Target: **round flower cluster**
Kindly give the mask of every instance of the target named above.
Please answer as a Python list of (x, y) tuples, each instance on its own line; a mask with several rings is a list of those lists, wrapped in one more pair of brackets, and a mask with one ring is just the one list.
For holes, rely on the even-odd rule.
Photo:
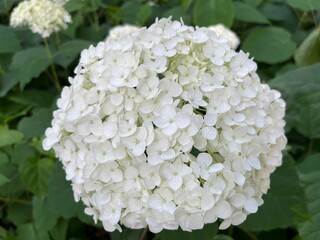
[(234, 52), (227, 39), (206, 28), (194, 28), (169, 19), (160, 19), (148, 28), (144, 28), (113, 41), (99, 43), (96, 47), (92, 46), (82, 52), (79, 64), (75, 70), (75, 77), (69, 79), (71, 86), (63, 89), (51, 127), (46, 130), (43, 146), (45, 150), (53, 148), (66, 170), (66, 178), (72, 182), (75, 200), (82, 200), (86, 207), (85, 212), (93, 217), (95, 221), (101, 220), (106, 231), (122, 230), (120, 224), (133, 229), (148, 227), (153, 232), (181, 227), (185, 231), (203, 228), (204, 224), (211, 223), (221, 219), (220, 230), (241, 223), (263, 203), (262, 196), (269, 188), (271, 174), (282, 161), (281, 150), (285, 147), (284, 124), (285, 103), (280, 97), (280, 93), (261, 83), (256, 73), (257, 65), (245, 52)]
[(232, 48), (236, 50), (240, 43), (240, 40), (236, 34), (236, 33), (231, 30), (227, 28), (222, 24), (216, 24), (218, 25), (209, 26), (208, 28), (213, 31), (219, 36), (223, 36), (228, 39), (230, 43)]
[(130, 34), (139, 30), (139, 27), (137, 26), (126, 24), (124, 25), (122, 25), (111, 28), (105, 40), (108, 45), (108, 42), (113, 41), (120, 40), (123, 35)]
[(50, 36), (53, 32), (57, 32), (63, 29), (67, 28), (67, 24), (71, 22), (71, 17), (68, 12), (64, 8), (62, 4), (66, 2), (62, 2), (47, 0), (25, 0), (18, 5), (13, 11), (10, 17), (10, 25), (14, 27), (21, 26), (28, 26), (32, 32), (40, 34), (42, 38), (46, 38)]

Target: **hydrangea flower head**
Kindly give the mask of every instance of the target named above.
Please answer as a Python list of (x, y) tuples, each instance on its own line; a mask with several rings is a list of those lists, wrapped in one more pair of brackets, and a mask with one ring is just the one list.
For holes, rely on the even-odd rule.
[(228, 39), (233, 49), (237, 49), (240, 43), (240, 40), (236, 33), (226, 27), (222, 24), (217, 24), (208, 27), (209, 29), (216, 32), (219, 36), (223, 36)]
[(138, 26), (127, 24), (122, 25), (116, 26), (110, 29), (108, 34), (105, 40), (107, 44), (110, 41), (114, 41), (120, 39), (123, 35), (130, 34), (130, 33), (138, 31), (140, 29)]
[(53, 148), (65, 168), (67, 180), (71, 180), (75, 199), (82, 200), (86, 207), (85, 212), (93, 217), (95, 221), (101, 220), (106, 231), (121, 230), (121, 225), (134, 229), (148, 227), (153, 232), (159, 232), (164, 229), (182, 229), (186, 231), (203, 228), (204, 224), (212, 223), (221, 220), (220, 229), (240, 224), (245, 220), (248, 214), (255, 213), (263, 202), (262, 195), (267, 192), (270, 182), (270, 175), (282, 161), (281, 150), (285, 148), (284, 124), (285, 103), (280, 97), (280, 93), (263, 84), (256, 73), (257, 65), (246, 53), (234, 51), (228, 40), (207, 28), (190, 27), (167, 18), (158, 20), (148, 28), (143, 28), (106, 43), (102, 42), (83, 51), (78, 65), (75, 70), (75, 76), (69, 79), (71, 85), (63, 89), (51, 127), (46, 130), (46, 137), (43, 142), (44, 149)]
[(32, 32), (40, 34), (42, 38), (46, 38), (50, 36), (53, 32), (57, 32), (67, 27), (67, 24), (71, 22), (71, 17), (68, 13), (64, 8), (63, 5), (66, 1), (37, 0), (25, 0), (16, 7), (11, 14), (10, 19), (10, 25), (14, 27), (21, 26), (28, 26)]

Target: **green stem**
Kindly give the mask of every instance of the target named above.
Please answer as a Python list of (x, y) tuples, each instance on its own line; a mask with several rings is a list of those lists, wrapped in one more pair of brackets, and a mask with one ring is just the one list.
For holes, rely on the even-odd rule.
[(243, 232), (247, 234), (248, 237), (252, 240), (258, 240), (258, 239), (253, 233), (248, 230), (240, 228)]
[(145, 237), (149, 229), (147, 228), (149, 227), (145, 227), (142, 232), (139, 238), (139, 240), (143, 240)]
[[(94, 16), (93, 16), (96, 29), (97, 33), (98, 32), (100, 31), (99, 22), (99, 18), (97, 14), (97, 11), (94, 11)], [(96, 6), (94, 0), (91, 0), (91, 4), (94, 9), (96, 9)]]
[(13, 203), (28, 204), (26, 205), (33, 204), (29, 201), (20, 199), (11, 199), (10, 197), (4, 198), (6, 197), (0, 197), (0, 201), (8, 203)]
[(45, 46), (49, 60), (50, 60), (51, 68), (52, 76), (53, 74), (54, 84), (55, 86), (58, 91), (61, 91), (61, 87), (59, 81), (56, 69), (53, 61), (53, 57), (49, 46), (46, 37), (44, 40)]

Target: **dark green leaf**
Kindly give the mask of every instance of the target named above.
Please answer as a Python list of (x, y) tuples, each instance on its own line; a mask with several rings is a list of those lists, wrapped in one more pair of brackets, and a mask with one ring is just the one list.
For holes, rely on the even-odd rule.
[(269, 21), (254, 7), (252, 5), (240, 2), (236, 2), (234, 3), (236, 11), (236, 16), (234, 17), (238, 20), (245, 22), (256, 23), (260, 23), (264, 24), (265, 23), (269, 23)]
[(35, 156), (35, 150), (27, 143), (23, 143), (25, 144), (16, 144), (14, 147), (13, 151), (11, 155), (11, 159), (12, 163), (14, 163), (18, 165), (23, 161), (30, 157)]
[(201, 239), (202, 240), (212, 240), (216, 234), (218, 230), (217, 224), (216, 223), (212, 224), (206, 224), (202, 230), (195, 230), (191, 232), (187, 232), (183, 231), (180, 229), (174, 231), (166, 230), (161, 231), (157, 236), (162, 240), (174, 240), (178, 239), (191, 240), (197, 240)]
[(2, 152), (0, 152), (0, 165), (1, 165), (8, 162), (9, 160), (6, 154)]
[(299, 233), (303, 240), (315, 240), (320, 239), (320, 153), (307, 157), (302, 163), (298, 165), (298, 170), (299, 176), (305, 188), (306, 195), (308, 208), (312, 217), (312, 221), (307, 222), (307, 221), (300, 224), (298, 226)]
[(0, 125), (0, 147), (1, 147), (13, 144), (18, 143), (23, 139), (23, 135), (20, 131), (8, 129), (8, 127), (6, 126)]
[(279, 89), (291, 96), (297, 96), (298, 94), (313, 93), (320, 91), (320, 83), (319, 79), (320, 73), (320, 63), (305, 67), (299, 68), (278, 76), (270, 81), (269, 84), (271, 87)]
[(242, 47), (243, 50), (250, 53), (250, 55), (254, 57), (257, 61), (263, 62), (271, 64), (279, 63), (287, 60), (292, 56), (294, 52), (296, 47), (295, 43), (291, 40), (291, 34), (287, 31), (281, 28), (275, 27), (270, 27), (266, 28), (258, 28), (252, 31), (250, 35), (244, 40)]
[(277, 21), (284, 21), (288, 19), (292, 16), (292, 11), (290, 7), (284, 4), (279, 4), (272, 2), (265, 2), (259, 8), (260, 12), (267, 18), (270, 20)]
[(21, 179), (19, 173), (18, 168), (16, 165), (9, 162), (1, 165), (0, 166), (0, 173), (6, 176), (6, 177), (11, 180), (2, 186), (0, 186), (0, 192), (2, 196), (6, 196), (17, 195), (21, 194), (25, 189), (24, 185), (21, 183)]
[(130, 229), (124, 228), (122, 232), (116, 231), (110, 233), (111, 239), (114, 240), (134, 240), (139, 239), (139, 238), (141, 235), (143, 230), (134, 229)]
[(301, 66), (305, 66), (313, 64), (317, 62), (320, 62), (320, 27), (319, 27), (313, 31), (303, 42), (299, 47), (296, 52), (294, 57), (297, 64), (297, 65)]
[(152, 10), (151, 6), (147, 3), (148, 4), (144, 4), (139, 10), (136, 17), (136, 24), (140, 26), (143, 26), (151, 15), (152, 14)]
[(41, 196), (45, 196), (48, 190), (48, 182), (51, 175), (53, 164), (53, 160), (48, 158), (38, 159), (40, 158), (33, 157), (25, 160), (21, 162), (19, 169), (20, 174), (21, 178), (28, 189), (35, 194)]
[(27, 224), (20, 225), (17, 230), (17, 240), (39, 240), (37, 236), (35, 231), (34, 226), (32, 223), (25, 223)]
[(10, 179), (9, 179), (4, 175), (0, 173), (0, 186), (1, 186), (10, 181)]
[(34, 78), (39, 76), (50, 64), (50, 59), (49, 59), (45, 48), (41, 46), (30, 48), (17, 52), (13, 57), (11, 68), (19, 73), (20, 80), (20, 84), (22, 88)]
[(3, 25), (0, 25), (0, 53), (12, 53), (21, 50), (21, 47), (16, 35), (12, 27), (7, 26)]
[(52, 110), (50, 109), (40, 108), (42, 109), (38, 109), (34, 110), (32, 116), (23, 118), (19, 123), (17, 129), (23, 133), (25, 137), (25, 138), (38, 137), (39, 137), (44, 134), (46, 128), (50, 126), (50, 124), (52, 117)]
[(55, 58), (55, 62), (65, 68), (67, 68), (76, 58), (80, 56), (80, 52), (90, 46), (91, 42), (82, 40), (70, 40), (72, 41), (64, 42), (64, 43), (60, 45), (59, 52), (58, 56)]
[(8, 217), (8, 219), (13, 222), (16, 226), (26, 223), (32, 220), (32, 207), (30, 204), (12, 203), (11, 203), (8, 208), (8, 213), (7, 211)]
[(0, 97), (4, 97), (19, 81), (19, 77), (17, 73), (13, 72), (9, 72), (0, 77)]
[(318, 0), (287, 0), (288, 3), (291, 7), (301, 9), (299, 10), (308, 11), (319, 10), (320, 8), (320, 1)]
[(203, 26), (215, 25), (216, 24), (221, 23), (228, 27), (231, 27), (232, 25), (235, 14), (235, 9), (232, 1), (230, 0), (197, 0), (194, 7), (193, 14), (193, 20), (196, 25)]
[(283, 165), (276, 170), (271, 176), (271, 185), (267, 194), (263, 197), (264, 203), (259, 209), (257, 213), (248, 216), (247, 220), (241, 225), (242, 228), (249, 229), (253, 231), (260, 231), (262, 230), (267, 231), (279, 228), (284, 228), (293, 226), (298, 223), (308, 220), (309, 217), (305, 201), (305, 197), (303, 189), (300, 185), (298, 176), (296, 172), (294, 160), (292, 158), (289, 154), (285, 153), (284, 156)]
[(261, 4), (263, 0), (244, 0), (244, 2), (251, 5), (255, 7)]
[(67, 239), (67, 235), (68, 225), (69, 221), (64, 219), (59, 219), (59, 220), (52, 230), (51, 229), (50, 234), (53, 240), (65, 240)]
[(53, 102), (56, 97), (56, 92), (54, 91), (47, 90), (47, 91), (32, 89), (28, 90), (26, 90), (22, 92), (14, 93), (9, 95), (8, 98), (9, 99), (14, 102), (29, 106), (29, 105), (37, 107), (51, 107)]

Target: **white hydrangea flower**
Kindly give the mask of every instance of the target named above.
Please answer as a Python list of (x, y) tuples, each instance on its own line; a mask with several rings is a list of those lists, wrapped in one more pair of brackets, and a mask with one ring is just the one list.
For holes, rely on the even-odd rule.
[(87, 207), (85, 212), (93, 217), (95, 221), (101, 220), (106, 231), (122, 230), (120, 224), (130, 228), (143, 228), (147, 226), (153, 232), (181, 227), (184, 231), (191, 231), (221, 219), (220, 229), (241, 224), (249, 214), (255, 213), (263, 202), (262, 197), (268, 190), (270, 183), (270, 175), (282, 161), (282, 151), (286, 144), (284, 125), (285, 102), (280, 98), (280, 93), (263, 84), (256, 73), (257, 65), (245, 52), (235, 52), (229, 41), (207, 28), (195, 28), (187, 26), (180, 22), (165, 18), (157, 21), (148, 28), (142, 28), (132, 33), (123, 34), (116, 41), (102, 42), (83, 51), (78, 65), (75, 70), (75, 77), (69, 79), (71, 86), (63, 89), (51, 127), (46, 130), (43, 148), (47, 150), (53, 148), (64, 166), (67, 179), (71, 180), (75, 199), (82, 200)]
[(127, 24), (123, 24), (125, 25), (116, 26), (110, 29), (108, 34), (105, 40), (106, 44), (107, 43), (111, 41), (116, 41), (120, 39), (121, 39), (121, 37), (127, 34), (130, 34), (134, 32), (137, 32), (140, 28), (134, 25)]
[(50, 36), (53, 32), (57, 32), (62, 29), (66, 29), (68, 23), (71, 23), (71, 17), (68, 12), (64, 9), (63, 5), (66, 1), (37, 0), (26, 0), (22, 2), (15, 8), (13, 10), (10, 17), (10, 25), (14, 27), (21, 26), (28, 26), (32, 32), (40, 34), (42, 38), (46, 38)]
[(235, 49), (239, 46), (240, 42), (240, 40), (236, 33), (226, 27), (222, 24), (216, 24), (218, 25), (214, 25), (207, 27), (212, 31), (214, 31), (217, 35), (222, 37), (222, 36), (226, 38), (230, 43), (232, 48)]

